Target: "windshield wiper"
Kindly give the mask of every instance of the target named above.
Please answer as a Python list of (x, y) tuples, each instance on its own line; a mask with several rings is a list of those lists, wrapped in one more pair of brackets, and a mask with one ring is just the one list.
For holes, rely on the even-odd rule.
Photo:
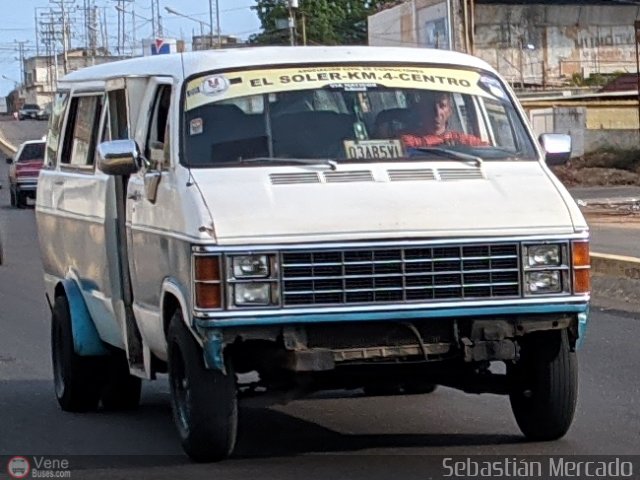
[(452, 159), (470, 162), (475, 162), (476, 166), (481, 167), (483, 163), (482, 158), (477, 156), (448, 149), (440, 147), (413, 147), (417, 152), (425, 153), (442, 154)]
[(242, 159), (244, 158), (239, 159), (240, 164), (241, 163), (274, 162), (291, 163), (316, 166), (317, 165), (324, 165), (335, 171), (337, 168), (337, 164), (334, 160), (326, 159), (322, 159), (278, 157), (253, 157), (255, 158)]

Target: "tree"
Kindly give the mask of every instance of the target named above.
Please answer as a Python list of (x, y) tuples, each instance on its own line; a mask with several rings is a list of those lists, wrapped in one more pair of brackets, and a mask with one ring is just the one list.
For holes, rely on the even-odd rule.
[[(300, 0), (299, 8), (295, 11), (297, 20), (296, 25), (296, 44), (302, 44), (302, 19), (305, 19), (306, 40), (309, 45), (344, 45), (367, 44), (367, 17), (385, 7), (396, 2), (385, 0)], [(260, 44), (289, 44), (289, 31), (285, 29), (278, 29), (275, 22), (279, 19), (288, 19), (288, 0), (256, 0), (258, 4), (254, 7), (262, 24), (263, 32), (252, 37), (249, 42)]]

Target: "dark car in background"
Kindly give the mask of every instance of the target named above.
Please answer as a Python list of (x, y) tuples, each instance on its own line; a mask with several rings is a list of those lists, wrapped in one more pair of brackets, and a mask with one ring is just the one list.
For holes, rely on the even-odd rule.
[(7, 162), (11, 165), (9, 171), (9, 178), (10, 198), (11, 206), (16, 206), (20, 208), (25, 207), (29, 198), (35, 199), (39, 172), (43, 165), (46, 141), (41, 140), (34, 140), (25, 142), (19, 147), (15, 160), (11, 158), (7, 158)]

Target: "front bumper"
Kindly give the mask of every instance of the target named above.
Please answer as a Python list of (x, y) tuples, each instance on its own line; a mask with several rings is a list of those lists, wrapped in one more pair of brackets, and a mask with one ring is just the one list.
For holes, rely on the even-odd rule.
[[(445, 347), (441, 353), (450, 351), (448, 345), (456, 344), (464, 353), (464, 359), (468, 362), (487, 360), (510, 360), (518, 353), (512, 335), (521, 335), (531, 331), (567, 328), (572, 324), (569, 318), (577, 318), (578, 322), (576, 334), (580, 340), (584, 336), (588, 318), (589, 298), (585, 296), (560, 299), (544, 299), (507, 304), (442, 306), (395, 306), (385, 310), (378, 306), (374, 309), (361, 308), (350, 311), (322, 311), (318, 309), (304, 313), (281, 312), (258, 316), (239, 316), (211, 319), (195, 318), (195, 324), (203, 341), (205, 362), (209, 368), (224, 370), (224, 347), (233, 342), (237, 336), (257, 339), (265, 335), (272, 339), (284, 337), (285, 342), (293, 346), (290, 352), (292, 364), (300, 364), (295, 369), (307, 370), (331, 369), (339, 362), (357, 360), (365, 361), (369, 357), (417, 354), (420, 350)], [(420, 346), (406, 344), (399, 347), (395, 345), (375, 346), (377, 341), (385, 343), (387, 338), (384, 334), (366, 346), (355, 345), (370, 337), (369, 328), (390, 323), (406, 326), (411, 325), (425, 338), (440, 338), (441, 343)], [(303, 345), (293, 333), (294, 340), (286, 341), (287, 335), (291, 336), (293, 332), (307, 332), (308, 329), (325, 331), (325, 336), (339, 343), (353, 341), (354, 345), (335, 350), (329, 345), (316, 349)], [(458, 321), (462, 324), (475, 325), (483, 331), (477, 338), (467, 332), (468, 337), (459, 338)], [(446, 321), (457, 340), (442, 338), (442, 324), (441, 319)], [(355, 338), (353, 326), (358, 323), (363, 325), (363, 330), (355, 329)], [(303, 333), (301, 338), (306, 338), (307, 333)]]
[(21, 191), (36, 191), (37, 189), (37, 179), (33, 179), (23, 180), (18, 179), (15, 184), (16, 189), (18, 189)]
[(553, 298), (525, 299), (507, 303), (503, 302), (462, 302), (433, 304), (374, 306), (376, 307), (363, 306), (359, 307), (291, 309), (272, 311), (221, 312), (194, 317), (194, 323), (201, 328), (249, 327), (254, 326), (300, 324), (370, 321), (392, 321), (425, 320), (432, 318), (443, 318), (514, 315), (528, 314), (573, 313), (588, 313), (589, 296), (574, 296)]

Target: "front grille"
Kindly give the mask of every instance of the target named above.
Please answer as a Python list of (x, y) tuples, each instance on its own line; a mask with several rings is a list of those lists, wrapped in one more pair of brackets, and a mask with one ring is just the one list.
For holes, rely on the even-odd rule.
[(396, 248), (378, 248), (281, 252), (282, 297), (284, 306), (404, 303), (435, 302), (439, 301), (502, 298), (520, 296), (519, 247), (517, 243), (501, 243), (452, 246), (424, 246)]

